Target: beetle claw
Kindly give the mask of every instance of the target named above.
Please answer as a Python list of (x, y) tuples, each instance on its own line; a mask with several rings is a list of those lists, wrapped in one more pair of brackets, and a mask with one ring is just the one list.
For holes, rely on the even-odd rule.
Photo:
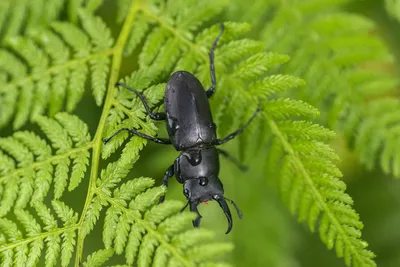
[(225, 199), (222, 197), (218, 195), (216, 195), (213, 197), (215, 201), (216, 200), (224, 212), (228, 221), (228, 228), (226, 232), (227, 235), (231, 230), (233, 225), (233, 222), (230, 210), (227, 204)]

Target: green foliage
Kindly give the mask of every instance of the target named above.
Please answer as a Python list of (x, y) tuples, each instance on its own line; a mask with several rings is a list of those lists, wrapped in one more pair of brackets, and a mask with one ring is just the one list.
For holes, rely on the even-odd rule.
[[(38, 6), (21, 0), (12, 8), (0, 12), (0, 29), (16, 24), (1, 36), (3, 45), (0, 50), (0, 128), (12, 123), (15, 130), (35, 122), (41, 131), (16, 131), (10, 137), (0, 137), (0, 255), (3, 266), (112, 266), (228, 266), (226, 254), (233, 250), (232, 242), (221, 242), (210, 230), (190, 228), (195, 214), (180, 211), (185, 203), (171, 199), (157, 206), (158, 198), (167, 192), (165, 187), (154, 187), (155, 181), (136, 173), (137, 162), (148, 141), (122, 132), (104, 146), (101, 140), (122, 128), (135, 128), (153, 137), (158, 131), (157, 125), (149, 119), (140, 100), (130, 91), (113, 86), (120, 78), (123, 55), (137, 63), (139, 67), (121, 81), (143, 93), (151, 108), (158, 109), (165, 89), (165, 81), (174, 70), (185, 70), (194, 73), (207, 89), (211, 84), (208, 51), (219, 30), (213, 19), (228, 8), (228, 0), (196, 1), (118, 1), (116, 21), (122, 24), (115, 43), (109, 25), (93, 14), (103, 3), (99, 0), (52, 1), (57, 6), (52, 13), (28, 17), (41, 18), (40, 22), (23, 21), (16, 15), (19, 7), (29, 14), (39, 14)], [(257, 2), (241, 15), (255, 23), (264, 23), (261, 16), (268, 14), (274, 17), (261, 32), (262, 42), (247, 38), (251, 30), (250, 23), (224, 22), (225, 31), (216, 49), (217, 92), (210, 101), (220, 137), (225, 136), (244, 124), (259, 105), (262, 111), (231, 148), (239, 152), (244, 162), (258, 154), (258, 161), (271, 175), (267, 178), (277, 185), (284, 203), (300, 222), (306, 222), (310, 231), (318, 231), (321, 241), (349, 266), (375, 266), (374, 256), (361, 236), (362, 225), (338, 167), (339, 156), (326, 144), (336, 137), (332, 131), (312, 122), (321, 113), (309, 103), (321, 107), (323, 124), (335, 127), (352, 139), (361, 161), (372, 168), (378, 156), (383, 170), (399, 177), (397, 142), (397, 99), (381, 93), (389, 94), (397, 81), (392, 75), (369, 68), (366, 63), (391, 59), (382, 41), (368, 32), (375, 26), (365, 18), (338, 11), (337, 7), (347, 1), (309, 1)], [(73, 113), (83, 96), (85, 85), (91, 88), (94, 102), (103, 109), (93, 138), (89, 126)], [(232, 17), (243, 11), (242, 3), (231, 6), (226, 15)], [(257, 193), (267, 192), (260, 182)], [(68, 6), (65, 18), (58, 11)], [(303, 100), (293, 100), (292, 95), (298, 96)], [(10, 24), (2, 24), (10, 16)], [(260, 17), (251, 15), (260, 10)], [(252, 192), (243, 186), (240, 190)], [(98, 232), (101, 240), (95, 240)]]
[[(86, 266), (99, 266), (111, 257), (115, 249), (116, 254), (125, 254), (127, 264), (132, 264), (137, 257), (138, 266), (148, 266), (152, 260), (158, 267), (169, 261), (175, 265), (189, 266), (191, 261), (202, 262), (232, 250), (232, 245), (224, 243), (208, 243), (200, 253), (205, 258), (196, 258), (199, 254), (193, 246), (202, 241), (210, 241), (212, 232), (196, 229), (185, 230), (195, 215), (189, 212), (179, 213), (184, 203), (177, 201), (167, 201), (161, 205), (156, 205), (160, 196), (166, 192), (164, 187), (151, 188), (155, 182), (149, 178), (140, 178), (131, 180), (117, 187), (117, 180), (124, 178), (132, 162), (131, 157), (107, 164), (96, 184), (89, 188), (92, 193), (91, 200), (85, 207), (85, 213), (79, 214), (60, 199), (63, 195), (69, 179), (69, 191), (75, 189), (80, 183), (85, 173), (89, 155), (89, 149), (97, 149), (87, 132), (88, 126), (75, 116), (64, 113), (57, 113), (54, 119), (38, 117), (37, 122), (52, 144), (51, 148), (45, 140), (30, 132), (17, 132), (11, 137), (1, 139), (2, 161), (9, 164), (2, 164), (1, 182), (2, 193), (0, 226), (1, 234), (0, 252), (4, 266), (17, 265), (37, 266), (41, 253), (45, 253), (45, 266), (69, 266), (77, 246), (93, 228), (99, 219), (99, 212), (108, 205), (103, 227), (103, 238), (105, 249), (88, 256)], [(54, 182), (54, 192), (50, 210), (45, 201), (52, 182)], [(126, 162), (122, 176), (118, 176), (118, 169)], [(12, 220), (6, 218), (12, 214), (16, 218)], [(81, 255), (77, 254), (76, 262), (79, 262)], [(51, 154), (51, 149), (55, 150), (55, 155)]]
[[(334, 128), (352, 143), (360, 161), (371, 171), (378, 163), (383, 171), (396, 177), (400, 177), (400, 172), (398, 168), (399, 142), (397, 126), (400, 117), (396, 108), (400, 103), (396, 96), (396, 87), (399, 83), (397, 76), (387, 71), (387, 67), (393, 59), (382, 39), (371, 31), (376, 27), (373, 21), (363, 16), (344, 12), (339, 10), (340, 6), (351, 1), (346, 0), (330, 1), (320, 1), (318, 6), (314, 0), (299, 1), (293, 0), (289, 3), (272, 3), (265, 5), (259, 14), (268, 14), (272, 19), (261, 31), (261, 36), (269, 50), (292, 54), (292, 60), (281, 71), (298, 75), (307, 80), (307, 85), (293, 92), (293, 94), (323, 110), (325, 115), (321, 118), (323, 122)], [(392, 14), (396, 14), (396, 1), (386, 1), (386, 6)], [(258, 18), (253, 18), (256, 23)]]
[[(24, 0), (5, 0), (0, 2), (0, 41), (2, 42), (9, 37), (14, 36), (27, 31), (32, 28), (44, 26), (45, 27), (58, 18), (65, 2), (64, 0), (40, 0), (34, 3), (32, 1)], [(42, 7), (46, 5), (46, 9)]]
[(400, 1), (396, 0), (386, 0), (384, 1), (385, 5), (385, 8), (389, 15), (390, 15), (394, 18), (398, 20), (400, 20)]
[(1, 81), (0, 98), (0, 126), (5, 126), (12, 118), (14, 128), (19, 128), (25, 124), (28, 119), (33, 119), (47, 110), (49, 114), (53, 115), (64, 108), (69, 112), (73, 111), (83, 95), (86, 81), (90, 70), (91, 76), (91, 87), (97, 104), (101, 106), (106, 89), (106, 83), (109, 70), (111, 47), (113, 42), (109, 31), (104, 23), (98, 18), (93, 17), (89, 13), (81, 11), (80, 15), (82, 28), (63, 22), (53, 22), (51, 29), (34, 28), (28, 31), (27, 35), (23, 37), (17, 36), (10, 37), (5, 40), (5, 49), (0, 49), (0, 76), (5, 78)]

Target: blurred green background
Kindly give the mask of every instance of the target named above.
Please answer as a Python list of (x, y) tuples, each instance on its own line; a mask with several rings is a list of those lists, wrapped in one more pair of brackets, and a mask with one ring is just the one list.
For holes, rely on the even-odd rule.
[[(215, 202), (200, 206), (200, 212), (203, 216), (202, 226), (215, 230), (218, 239), (234, 241), (236, 251), (226, 257), (238, 266), (306, 267), (333, 266), (337, 267), (345, 266), (342, 259), (337, 259), (334, 251), (328, 251), (319, 238), (317, 233), (311, 233), (305, 224), (297, 222), (296, 218), (290, 215), (286, 208), (281, 202), (273, 170), (264, 169), (265, 153), (269, 153), (267, 147), (259, 153), (246, 157), (245, 162), (249, 167), (249, 171), (242, 173), (231, 163), (222, 159), (220, 177), (225, 186), (226, 196), (234, 200), (240, 207), (245, 216), (241, 221), (234, 215), (234, 227), (232, 234), (224, 235), (227, 221)], [(355, 202), (355, 208), (364, 224), (363, 239), (369, 243), (369, 247), (377, 256), (376, 260), (378, 266), (391, 267), (400, 267), (400, 187), (399, 180), (383, 174), (379, 169), (366, 170), (340, 132), (332, 145), (343, 160), (340, 167), (344, 174), (344, 179), (348, 186), (347, 192), (352, 196)], [(341, 1), (340, 10), (364, 15), (372, 19), (376, 24), (376, 34), (381, 36), (395, 57), (391, 72), (399, 73), (398, 62), (400, 54), (400, 23), (385, 10), (384, 1), (375, 0)], [(250, 38), (261, 39), (261, 30), (272, 20), (270, 6), (270, 2), (288, 4), (292, 1), (245, 0), (233, 0), (225, 11), (214, 21), (245, 21), (254, 24)], [(159, 185), (165, 171), (178, 154), (173, 148), (148, 144), (141, 153), (141, 157), (128, 177), (154, 177)], [(102, 108), (97, 107), (87, 90), (84, 98), (77, 107), (76, 114), (87, 123), (93, 137)], [(119, 27), (115, 22), (115, 1), (107, 0), (97, 12), (113, 30), (114, 37), (118, 35)], [(85, 244), (85, 256), (101, 247), (101, 229), (98, 224)], [(135, 60), (141, 49), (137, 49), (133, 55), (124, 59), (121, 71), (121, 77), (129, 74), (137, 68)], [(184, 200), (181, 186), (175, 181), (171, 181), (166, 198)], [(76, 197), (77, 195), (85, 196), (84, 190), (88, 185), (82, 184), (67, 202), (79, 210), (84, 200)], [(223, 146), (237, 156), (238, 148), (234, 142)], [(11, 128), (2, 129), (2, 136), (6, 136), (12, 132)], [(165, 136), (164, 124), (159, 123), (161, 130), (158, 136)], [(118, 153), (114, 153), (114, 160), (118, 157)], [(286, 51), (290, 55), (296, 51)]]

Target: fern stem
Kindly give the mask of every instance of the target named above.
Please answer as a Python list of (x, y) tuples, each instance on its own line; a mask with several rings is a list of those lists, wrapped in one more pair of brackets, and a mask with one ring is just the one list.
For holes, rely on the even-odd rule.
[(57, 161), (58, 160), (68, 158), (73, 155), (75, 154), (79, 154), (80, 152), (89, 150), (89, 149), (93, 148), (93, 143), (91, 142), (85, 146), (68, 150), (68, 152), (52, 156), (44, 160), (35, 162), (31, 164), (25, 166), (21, 168), (18, 168), (4, 176), (3, 175), (0, 179), (0, 184), (2, 183), (9, 178), (27, 173), (25, 171), (33, 170), (38, 169), (42, 166), (50, 163), (51, 164)]
[(348, 239), (343, 227), (338, 220), (335, 215), (331, 212), (329, 208), (325, 202), (324, 197), (320, 194), (319, 190), (315, 187), (313, 182), (301, 160), (298, 157), (290, 144), (279, 129), (276, 123), (270, 118), (264, 114), (266, 118), (268, 124), (271, 131), (279, 140), (285, 151), (289, 155), (296, 166), (296, 170), (304, 177), (305, 182), (311, 190), (313, 195), (313, 199), (317, 202), (319, 206), (329, 218), (331, 222), (336, 228), (339, 233), (338, 235), (342, 237), (343, 242), (346, 243), (347, 247), (351, 248), (352, 255), (356, 255), (358, 262), (362, 262), (362, 258), (359, 254), (358, 249), (354, 247), (353, 243)]
[(113, 57), (109, 82), (108, 88), (103, 110), (99, 122), (94, 139), (94, 143), (92, 160), (92, 164), (89, 183), (87, 196), (86, 199), (82, 214), (78, 223), (79, 227), (78, 232), (77, 244), (75, 262), (75, 267), (79, 267), (81, 263), (83, 248), (84, 237), (81, 231), (86, 213), (94, 196), (95, 184), (97, 178), (102, 144), (102, 136), (106, 122), (106, 120), (112, 105), (115, 87), (115, 83), (117, 82), (119, 76), (119, 72), (122, 60), (124, 48), (133, 24), (134, 19), (139, 9), (141, 2), (136, 0), (131, 2), (131, 5), (127, 16), (117, 41), (113, 49)]
[(181, 263), (185, 266), (193, 266), (193, 265), (188, 259), (184, 258), (182, 254), (175, 247), (171, 245), (165, 237), (145, 223), (140, 219), (142, 218), (137, 218), (136, 214), (134, 213), (119, 202), (115, 200), (103, 192), (103, 191), (95, 189), (96, 194), (100, 196), (115, 207), (117, 207), (121, 210), (122, 210), (126, 213), (130, 213), (131, 217), (135, 218), (135, 222), (145, 229), (147, 232), (159, 241), (161, 245), (168, 249), (175, 258), (179, 259)]
[(66, 63), (46, 68), (46, 70), (42, 72), (33, 72), (32, 74), (28, 75), (21, 79), (12, 82), (3, 87), (0, 87), (0, 93), (7, 92), (10, 88), (18, 86), (22, 86), (28, 82), (33, 81), (39, 80), (43, 77), (52, 74), (60, 73), (64, 70), (68, 69), (72, 69), (76, 66), (90, 61), (99, 58), (103, 58), (107, 56), (113, 55), (115, 53), (114, 48), (110, 48), (112, 49), (107, 49), (97, 53), (89, 56), (67, 61)]

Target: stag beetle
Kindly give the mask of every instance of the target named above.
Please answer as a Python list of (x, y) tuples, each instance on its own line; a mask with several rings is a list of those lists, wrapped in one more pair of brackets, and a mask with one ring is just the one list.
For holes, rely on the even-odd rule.
[[(216, 87), (216, 79), (214, 61), (214, 50), (224, 30), (223, 24), (220, 24), (220, 33), (214, 41), (209, 54), (212, 86), (206, 91), (198, 79), (192, 74), (186, 71), (178, 71), (172, 74), (167, 83), (164, 98), (164, 112), (152, 113), (143, 95), (136, 90), (120, 82), (116, 84), (133, 92), (140, 98), (149, 117), (154, 120), (167, 120), (166, 128), (169, 135), (169, 139), (153, 137), (137, 131), (136, 129), (122, 128), (111, 136), (102, 140), (105, 144), (122, 131), (127, 131), (132, 134), (160, 144), (171, 144), (181, 153), (165, 173), (162, 184), (167, 187), (169, 178), (175, 175), (178, 182), (183, 184), (183, 191), (188, 201), (182, 211), (189, 205), (191, 211), (197, 213), (197, 217), (193, 222), (194, 227), (199, 227), (201, 216), (196, 206), (209, 200), (216, 200), (222, 209), (228, 220), (227, 234), (231, 231), (233, 223), (231, 213), (226, 201), (230, 202), (236, 209), (241, 219), (242, 213), (234, 202), (224, 196), (223, 186), (218, 176), (220, 167), (219, 162), (219, 153), (237, 165), (241, 169), (245, 168), (238, 161), (223, 150), (215, 147), (228, 141), (243, 132), (259, 112), (259, 107), (245, 125), (222, 139), (218, 139), (216, 135), (216, 125), (214, 124), (208, 99), (214, 94)], [(165, 196), (161, 196), (159, 203), (164, 201)]]

